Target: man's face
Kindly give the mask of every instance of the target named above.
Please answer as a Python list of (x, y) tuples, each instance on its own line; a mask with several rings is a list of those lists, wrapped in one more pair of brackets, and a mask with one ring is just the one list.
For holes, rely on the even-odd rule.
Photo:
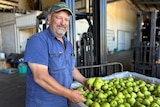
[(68, 29), (69, 25), (70, 16), (69, 13), (68, 13), (65, 11), (61, 11), (56, 13), (50, 14), (48, 16), (48, 20), (50, 24), (50, 27), (53, 33), (58, 37), (60, 37), (64, 36)]

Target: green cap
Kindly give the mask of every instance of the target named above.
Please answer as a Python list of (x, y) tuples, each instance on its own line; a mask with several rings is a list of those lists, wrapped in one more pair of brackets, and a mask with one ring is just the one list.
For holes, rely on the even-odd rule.
[(72, 14), (72, 12), (68, 6), (63, 2), (59, 2), (55, 4), (50, 8), (49, 13), (62, 11), (65, 10), (69, 12), (71, 16)]

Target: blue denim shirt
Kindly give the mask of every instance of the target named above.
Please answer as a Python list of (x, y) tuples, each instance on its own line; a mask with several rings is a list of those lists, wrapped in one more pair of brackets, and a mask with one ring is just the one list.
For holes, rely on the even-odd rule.
[[(75, 64), (74, 50), (73, 49), (72, 44), (68, 41), (66, 37), (64, 35), (63, 39), (65, 43), (66, 48), (64, 48), (64, 46), (55, 36), (52, 32), (51, 33), (50, 27), (42, 32), (36, 34), (31, 37), (27, 42), (25, 54), (24, 58), (25, 60), (25, 62), (30, 62), (44, 65), (48, 66), (48, 71), (51, 76), (59, 83), (67, 88), (70, 88), (73, 80), (72, 76), (72, 72), (74, 68)], [(26, 93), (26, 107), (67, 107), (67, 100), (65, 97), (56, 95), (48, 92), (44, 89), (34, 82), (32, 73), (29, 67), (28, 66), (27, 73), (26, 78), (27, 78), (26, 82), (27, 86)]]

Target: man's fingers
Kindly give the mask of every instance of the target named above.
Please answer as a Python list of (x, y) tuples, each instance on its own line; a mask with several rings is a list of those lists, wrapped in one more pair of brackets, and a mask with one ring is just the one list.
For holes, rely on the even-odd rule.
[(82, 97), (82, 102), (85, 102), (86, 100), (86, 99)]

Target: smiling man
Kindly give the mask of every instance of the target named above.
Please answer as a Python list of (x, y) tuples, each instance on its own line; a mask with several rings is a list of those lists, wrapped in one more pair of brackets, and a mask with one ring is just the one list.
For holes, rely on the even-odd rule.
[(27, 78), (26, 83), (27, 81), (26, 98), (26, 107), (68, 107), (68, 100), (72, 101), (73, 102), (83, 102), (86, 100), (80, 95), (84, 93), (84, 92), (76, 90), (71, 90), (70, 88), (73, 81), (73, 79), (79, 82), (84, 85), (85, 85), (86, 79), (75, 67), (75, 59), (73, 47), (70, 41), (68, 41), (65, 35), (68, 29), (69, 25), (70, 17), (72, 14), (72, 12), (64, 2), (57, 2), (50, 10), (48, 16), (49, 27), (45, 30), (39, 33), (34, 34), (28, 41), (26, 47), (25, 55), (24, 59), (28, 66), (27, 74)]

